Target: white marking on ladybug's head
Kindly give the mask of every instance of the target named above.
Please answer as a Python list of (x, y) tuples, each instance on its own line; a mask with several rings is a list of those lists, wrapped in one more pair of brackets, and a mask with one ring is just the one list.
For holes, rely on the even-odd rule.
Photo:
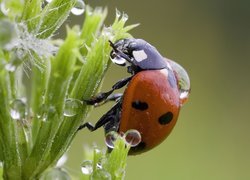
[(147, 55), (144, 50), (136, 50), (138, 51), (134, 50), (132, 53), (134, 57), (137, 62), (140, 62), (147, 59)]

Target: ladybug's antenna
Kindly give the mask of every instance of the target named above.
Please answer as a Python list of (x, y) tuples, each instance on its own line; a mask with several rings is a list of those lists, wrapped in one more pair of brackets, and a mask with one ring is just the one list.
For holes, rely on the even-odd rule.
[(118, 51), (114, 44), (110, 39), (109, 41), (110, 45), (115, 52), (119, 52)]

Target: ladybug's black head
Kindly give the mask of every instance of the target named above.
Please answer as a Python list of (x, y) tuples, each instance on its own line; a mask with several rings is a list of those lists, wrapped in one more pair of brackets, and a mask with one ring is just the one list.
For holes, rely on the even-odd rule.
[(113, 49), (110, 54), (111, 60), (115, 63), (119, 65), (128, 65), (128, 69), (130, 73), (135, 73), (142, 70), (153, 70), (166, 68), (167, 66), (166, 62), (159, 52), (158, 53), (157, 49), (145, 41), (141, 39), (137, 39), (130, 38), (126, 39), (123, 39), (119, 40), (113, 44), (111, 41), (110, 44), (111, 45)]

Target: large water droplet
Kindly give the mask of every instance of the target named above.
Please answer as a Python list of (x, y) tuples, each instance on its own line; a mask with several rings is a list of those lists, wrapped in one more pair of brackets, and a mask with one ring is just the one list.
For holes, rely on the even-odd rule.
[(89, 160), (85, 160), (81, 165), (81, 170), (83, 174), (88, 175), (92, 174), (93, 170), (93, 162)]
[(10, 105), (10, 114), (12, 118), (12, 119), (17, 120), (21, 120), (25, 119), (26, 111), (26, 105), (24, 101), (25, 100), (19, 99), (15, 99)]
[(125, 141), (132, 147), (134, 147), (138, 145), (141, 141), (141, 135), (138, 131), (134, 129), (131, 129), (129, 130), (125, 133), (123, 137), (124, 137)]
[(93, 175), (92, 174), (92, 179), (105, 180), (111, 180), (112, 178), (109, 172), (108, 172), (103, 169), (97, 169)]
[(46, 172), (41, 178), (41, 180), (52, 180), (50, 179), (57, 180), (69, 180), (71, 179), (69, 175), (64, 169), (60, 168), (55, 168), (51, 170)]
[(180, 102), (182, 106), (187, 100), (190, 92), (190, 80), (188, 75), (186, 71), (182, 66), (175, 62), (171, 60), (167, 59), (171, 67), (172, 68), (177, 79), (180, 95)]
[(80, 15), (84, 13), (85, 9), (85, 3), (81, 0), (77, 0), (76, 4), (75, 5), (71, 10), (71, 12), (75, 15)]
[(82, 102), (76, 99), (72, 99), (70, 98), (65, 101), (64, 116), (69, 117), (75, 116), (79, 111), (79, 108), (80, 110), (82, 104), (80, 103)]
[(114, 148), (114, 144), (118, 137), (119, 136), (117, 132), (113, 131), (112, 131), (108, 133), (107, 133), (105, 137), (105, 142), (108, 147), (113, 149)]

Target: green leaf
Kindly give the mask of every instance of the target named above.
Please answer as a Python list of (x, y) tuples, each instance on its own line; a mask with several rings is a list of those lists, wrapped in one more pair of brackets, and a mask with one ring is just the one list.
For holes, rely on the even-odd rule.
[(39, 28), (37, 31), (37, 37), (42, 39), (50, 37), (63, 23), (67, 18), (71, 10), (74, 6), (76, 2), (76, 0), (53, 0), (51, 3), (47, 4), (45, 8), (42, 10), (41, 14), (41, 18)]

